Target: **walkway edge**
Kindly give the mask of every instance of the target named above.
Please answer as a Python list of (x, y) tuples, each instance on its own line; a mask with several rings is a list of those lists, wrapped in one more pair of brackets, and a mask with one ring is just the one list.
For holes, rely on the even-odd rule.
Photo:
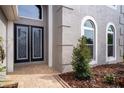
[(54, 75), (55, 79), (64, 87), (62, 88), (71, 88), (59, 75)]

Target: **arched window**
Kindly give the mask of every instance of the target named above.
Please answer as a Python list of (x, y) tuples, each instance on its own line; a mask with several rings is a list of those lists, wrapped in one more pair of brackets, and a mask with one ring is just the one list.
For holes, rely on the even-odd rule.
[(85, 36), (87, 41), (87, 44), (86, 44), (89, 48), (91, 51), (91, 55), (92, 59), (90, 63), (91, 64), (97, 64), (98, 59), (97, 56), (98, 55), (97, 50), (97, 24), (95, 20), (92, 16), (85, 16), (82, 21), (81, 26), (81, 36)]
[(42, 19), (42, 11), (43, 13), (42, 8), (40, 5), (18, 5), (18, 8), (19, 16), (24, 17), (36, 19)]
[(115, 56), (115, 29), (114, 25), (110, 24), (107, 26), (107, 55), (108, 59), (116, 57)]
[(84, 24), (84, 36), (85, 36), (87, 41), (87, 45), (90, 49), (91, 51), (91, 55), (92, 59), (96, 59), (95, 58), (94, 52), (95, 54), (94, 49), (94, 45), (95, 35), (94, 37), (95, 33), (94, 35), (95, 31), (95, 26), (92, 20), (86, 20), (86, 22)]

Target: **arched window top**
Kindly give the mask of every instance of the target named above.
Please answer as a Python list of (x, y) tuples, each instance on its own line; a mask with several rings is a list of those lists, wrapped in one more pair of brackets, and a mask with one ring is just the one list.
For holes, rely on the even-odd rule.
[(94, 24), (91, 20), (87, 20), (84, 25), (84, 27), (93, 28), (95, 27)]
[(18, 8), (19, 16), (24, 17), (36, 19), (42, 19), (42, 7), (39, 5), (18, 5)]
[(114, 32), (114, 28), (113, 25), (109, 25), (108, 30), (110, 32)]

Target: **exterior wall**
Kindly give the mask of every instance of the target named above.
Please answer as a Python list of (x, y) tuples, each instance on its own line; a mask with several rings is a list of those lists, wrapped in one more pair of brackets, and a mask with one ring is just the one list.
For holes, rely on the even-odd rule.
[(61, 72), (62, 68), (62, 46), (61, 48), (62, 40), (62, 27), (61, 29), (62, 23), (62, 13), (61, 6), (53, 6), (53, 62), (52, 60), (53, 64), (53, 68), (54, 68)]
[(77, 40), (81, 37), (81, 28), (80, 30), (81, 26), (81, 17), (80, 10), (80, 6), (63, 6), (62, 9), (63, 13), (62, 20), (62, 26), (63, 24), (62, 31), (63, 29), (62, 33), (63, 31), (62, 36), (62, 51), (63, 49), (62, 54), (62, 60), (63, 58), (62, 65), (62, 72), (72, 71), (70, 70), (72, 70), (71, 63), (72, 55), (73, 47), (77, 44)]
[(119, 45), (121, 46), (120, 51), (120, 56), (123, 57), (124, 55), (124, 7), (123, 4), (120, 8), (120, 14), (119, 18), (120, 28), (120, 32)]
[(8, 21), (7, 28), (7, 71), (9, 72), (13, 72), (14, 70), (14, 32), (13, 27), (14, 29), (13, 22), (14, 21)]
[[(97, 57), (97, 65), (99, 65), (109, 63), (114, 63), (122, 61), (122, 56), (120, 56), (120, 49), (122, 49), (122, 46), (118, 43), (120, 39), (122, 43), (122, 39), (120, 36), (120, 26), (121, 26), (119, 22), (120, 10), (120, 6), (117, 7), (117, 9), (113, 9), (107, 6), (84, 6), (86, 5), (78, 6), (73, 6), (68, 5), (70, 6), (54, 6), (54, 11), (53, 16), (56, 18), (53, 18), (54, 22), (53, 23), (54, 31), (53, 35), (54, 33), (54, 44), (53, 44), (56, 51), (52, 51), (55, 52), (55, 56), (53, 62), (57, 65), (61, 72), (65, 72), (73, 70), (72, 69), (71, 65), (72, 53), (73, 47), (77, 45), (77, 42), (78, 40), (81, 36), (81, 23), (82, 19), (86, 16), (92, 16), (95, 20), (97, 24), (98, 29), (97, 38), (98, 38), (97, 43), (98, 50), (97, 51), (98, 56)], [(106, 61), (106, 27), (109, 22), (113, 23), (115, 25), (116, 29), (116, 60), (109, 62)], [(62, 17), (61, 15), (62, 13)]]
[[(7, 39), (6, 35), (7, 31), (7, 20), (2, 10), (1, 9), (0, 7), (0, 36), (2, 37), (3, 41), (3, 47), (5, 51), (5, 55), (6, 53), (7, 54), (7, 48), (6, 50), (7, 45), (7, 41), (6, 43)], [(7, 55), (6, 55), (4, 60), (3, 65), (6, 66), (7, 56)]]

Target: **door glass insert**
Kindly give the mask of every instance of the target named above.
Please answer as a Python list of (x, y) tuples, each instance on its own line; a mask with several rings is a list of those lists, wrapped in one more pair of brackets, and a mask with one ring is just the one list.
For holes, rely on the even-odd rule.
[(16, 47), (17, 51), (17, 60), (28, 59), (28, 27), (22, 26), (17, 26), (17, 49)]
[(41, 39), (42, 35), (42, 29), (37, 27), (32, 27), (32, 57), (33, 59), (42, 58), (42, 37)]

